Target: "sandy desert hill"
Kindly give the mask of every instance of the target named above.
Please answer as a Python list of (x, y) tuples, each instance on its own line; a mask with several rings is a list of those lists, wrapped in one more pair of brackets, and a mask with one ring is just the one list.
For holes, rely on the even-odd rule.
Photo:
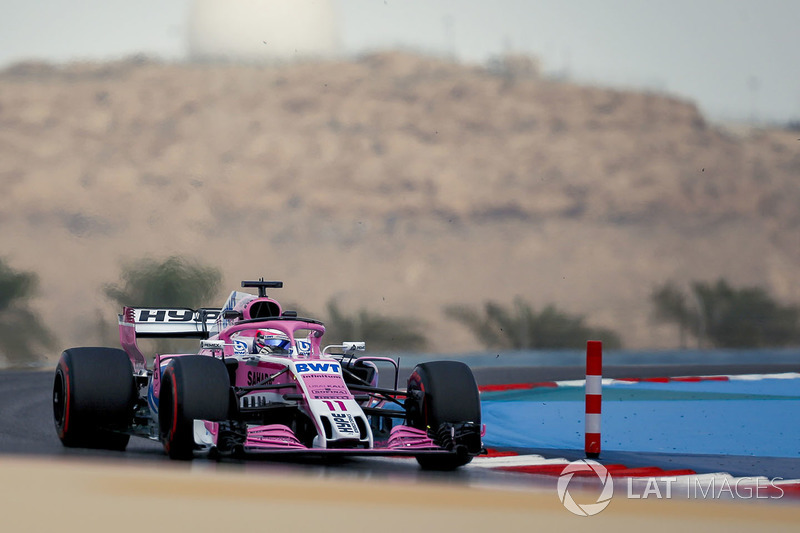
[(116, 308), (101, 295), (102, 284), (117, 281), (126, 260), (182, 254), (219, 268), (225, 274), (225, 292), (247, 278), (283, 279), (287, 286), (277, 296), (320, 314), (331, 297), (346, 311), (363, 307), (385, 315), (416, 315), (428, 328), (434, 352), (461, 352), (480, 348), (466, 330), (443, 316), (442, 306), (455, 303), (510, 302), (518, 294), (538, 307), (549, 303), (586, 317), (588, 324), (616, 329), (629, 349), (675, 347), (675, 330), (652, 323), (648, 295), (656, 283), (725, 277), (733, 283), (763, 286), (783, 302), (800, 302), (800, 134), (780, 129), (732, 130), (707, 122), (693, 103), (666, 95), (584, 86), (537, 77), (535, 69), (488, 68), (392, 51), (347, 61), (268, 66), (171, 64), (139, 59), (99, 64), (19, 64), (0, 71), (0, 254), (16, 269), (37, 271), (42, 282), (35, 305), (66, 346), (92, 344), (88, 327), (101, 314), (113, 319)]

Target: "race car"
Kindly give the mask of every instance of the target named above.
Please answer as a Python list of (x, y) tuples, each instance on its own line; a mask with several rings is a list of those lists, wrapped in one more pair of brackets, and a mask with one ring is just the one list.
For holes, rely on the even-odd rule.
[[(399, 389), (399, 362), (389, 357), (358, 355), (366, 346), (360, 341), (322, 347), (324, 323), (283, 310), (278, 301), (267, 296), (267, 289), (283, 287), (283, 282), (258, 280), (242, 282), (242, 287), (257, 289), (258, 295), (233, 290), (223, 308), (124, 308), (118, 322), (122, 349), (93, 347), (69, 348), (62, 353), (55, 372), (53, 403), (56, 431), (64, 446), (125, 450), (131, 435), (160, 441), (170, 458), (187, 460), (202, 454), (213, 457), (255, 454), (414, 456), (424, 469), (451, 470), (464, 465), (483, 452), (480, 403), (477, 385), (469, 366), (454, 360), (419, 363), (408, 378), (405, 390)], [(151, 367), (138, 347), (137, 338), (200, 338), (199, 351), (189, 354), (155, 354)], [(379, 381), (379, 367), (393, 370), (393, 382)]]

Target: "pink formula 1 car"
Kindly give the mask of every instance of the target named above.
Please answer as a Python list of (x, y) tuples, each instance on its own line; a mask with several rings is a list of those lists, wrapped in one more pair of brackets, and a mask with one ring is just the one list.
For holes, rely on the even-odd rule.
[[(223, 309), (125, 308), (118, 318), (122, 348), (72, 348), (64, 351), (56, 369), (53, 398), (55, 425), (63, 445), (124, 450), (131, 435), (160, 440), (171, 459), (191, 459), (197, 452), (217, 456), (255, 453), (377, 455), (415, 456), (423, 468), (449, 470), (463, 465), (482, 452), (480, 402), (476, 382), (468, 365), (451, 360), (417, 364), (404, 390), (398, 390), (398, 363), (390, 358), (355, 355), (365, 349), (362, 341), (322, 347), (324, 324), (281, 309), (279, 302), (266, 296), (266, 289), (282, 287), (282, 282), (261, 281), (242, 281), (242, 286), (258, 289), (258, 296), (234, 290)], [(136, 344), (139, 337), (190, 337), (202, 339), (197, 354), (157, 354), (151, 368)], [(392, 369), (394, 387), (379, 387), (378, 367)]]

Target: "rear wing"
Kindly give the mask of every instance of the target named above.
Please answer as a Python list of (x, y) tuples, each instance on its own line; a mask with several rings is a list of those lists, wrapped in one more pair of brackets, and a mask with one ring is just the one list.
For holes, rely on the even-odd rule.
[(208, 326), (215, 323), (221, 314), (221, 309), (203, 308), (196, 310), (185, 308), (140, 308), (124, 307), (122, 314), (118, 315), (120, 325), (125, 324), (133, 324), (137, 337), (144, 338), (208, 338)]
[(136, 338), (192, 338), (207, 339), (209, 335), (209, 325), (214, 325), (221, 314), (221, 309), (203, 308), (196, 310), (188, 308), (142, 308), (124, 307), (122, 314), (118, 315), (120, 340), (122, 347), (130, 358), (136, 373), (146, 371), (146, 360), (137, 345)]

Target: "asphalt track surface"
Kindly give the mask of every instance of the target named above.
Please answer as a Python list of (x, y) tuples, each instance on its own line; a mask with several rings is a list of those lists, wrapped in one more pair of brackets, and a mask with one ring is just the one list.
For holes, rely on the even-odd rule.
[[(54, 373), (47, 371), (2, 371), (0, 375), (0, 455), (32, 456), (70, 460), (91, 459), (112, 460), (124, 464), (161, 463), (171, 462), (165, 455), (160, 443), (133, 437), (125, 452), (63, 448), (54, 430), (51, 394)], [(531, 477), (479, 469), (463, 469), (448, 473), (423, 472), (413, 459), (369, 458), (343, 458), (332, 460), (313, 458), (304, 460), (275, 458), (261, 459), (256, 456), (242, 460), (225, 458), (219, 461), (197, 458), (194, 462), (198, 468), (210, 469), (217, 468), (270, 472), (281, 474), (300, 473), (361, 478), (382, 478), (436, 481), (451, 484), (498, 483), (516, 485), (537, 485)]]
[[(0, 454), (41, 456), (60, 458), (106, 458), (128, 463), (168, 461), (160, 444), (140, 438), (132, 438), (126, 452), (63, 448), (54, 431), (51, 398), (53, 371), (6, 371), (0, 372)], [(272, 460), (242, 460), (226, 459), (222, 463), (250, 469), (269, 469), (282, 472), (297, 471), (319, 471), (338, 475), (380, 477), (397, 477), (441, 480), (448, 483), (476, 483), (537, 484), (537, 479), (484, 469), (462, 469), (454, 473), (434, 473), (421, 471), (414, 460), (360, 458), (331, 461), (309, 460)], [(692, 469), (698, 472), (727, 472), (735, 476), (760, 476), (800, 479), (800, 459), (742, 456), (697, 455), (624, 452), (604, 452), (601, 457), (602, 462), (622, 463), (630, 467), (653, 466), (668, 469)], [(688, 366), (609, 367), (603, 372), (606, 377), (653, 377), (657, 376), (774, 373), (797, 370), (797, 365), (768, 365)], [(475, 368), (478, 384), (510, 383), (512, 378), (517, 382), (534, 382), (582, 378), (582, 370), (574, 367), (531, 367), (527, 368)], [(521, 454), (535, 453), (547, 457), (561, 457), (571, 460), (584, 458), (582, 450), (534, 449), (512, 449)], [(211, 465), (211, 461), (200, 459), (204, 463)]]
[[(4, 517), (2, 531), (140, 531), (144, 528), (165, 531), (298, 530), (407, 532), (411, 529), (454, 531), (590, 530), (594, 532), (703, 530), (708, 531), (762, 530), (795, 531), (800, 518), (800, 507), (793, 501), (634, 500), (616, 494), (608, 509), (590, 518), (578, 518), (567, 511), (557, 498), (553, 479), (475, 467), (448, 473), (423, 473), (413, 459), (364, 458), (332, 462), (256, 460), (215, 462), (204, 458), (185, 463), (167, 460), (159, 443), (132, 438), (126, 453), (63, 448), (54, 432), (51, 402), (53, 371), (1, 371), (0, 376), (0, 516)], [(635, 454), (603, 455), (603, 461), (677, 468), (693, 463), (698, 472), (726, 470), (742, 476), (755, 471), (762, 476), (769, 467), (784, 478), (797, 477), (792, 461), (752, 463), (753, 458), (707, 457), (673, 457)], [(511, 374), (517, 382), (576, 379), (575, 369), (529, 369)], [(574, 450), (538, 450), (542, 455), (581, 459), (583, 454)], [(480, 384), (503, 380), (495, 368), (488, 372), (476, 371)], [(593, 501), (598, 494), (571, 490), (577, 501)], [(649, 368), (642, 377), (667, 375), (668, 369)], [(765, 373), (784, 371), (773, 367), (760, 369)]]

